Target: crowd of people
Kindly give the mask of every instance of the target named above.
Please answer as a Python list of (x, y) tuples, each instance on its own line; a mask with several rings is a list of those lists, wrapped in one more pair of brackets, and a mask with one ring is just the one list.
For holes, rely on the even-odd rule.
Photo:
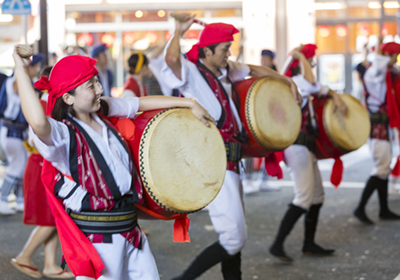
[[(269, 249), (271, 255), (284, 262), (294, 261), (284, 250), (284, 243), (298, 220), (304, 215), (305, 232), (302, 253), (319, 257), (332, 255), (335, 250), (323, 248), (315, 242), (319, 215), (325, 199), (321, 176), (314, 151), (318, 128), (313, 117), (311, 97), (318, 98), (329, 97), (340, 114), (347, 116), (349, 109), (339, 94), (318, 82), (313, 73), (317, 45), (305, 44), (291, 51), (283, 69), (279, 72), (274, 62), (275, 52), (263, 49), (259, 65), (251, 65), (229, 60), (233, 35), (239, 32), (233, 25), (221, 23), (206, 24), (197, 41), (186, 55), (181, 52), (180, 40), (195, 21), (195, 16), (181, 14), (175, 21), (175, 32), (166, 47), (148, 57), (141, 51), (134, 51), (127, 61), (129, 67), (122, 95), (118, 98), (111, 97), (113, 82), (112, 72), (108, 68), (107, 47), (103, 44), (93, 47), (90, 52), (62, 57), (53, 67), (45, 67), (38, 76), (42, 63), (48, 59), (42, 54), (34, 54), (28, 62), (22, 55), (23, 46), (16, 46), (13, 55), (15, 62), (14, 75), (3, 80), (0, 93), (1, 145), (8, 161), (8, 170), (1, 188), (0, 215), (11, 215), (29, 208), (24, 214), (24, 224), (37, 225), (20, 254), (11, 260), (11, 264), (20, 271), (32, 277), (91, 279), (159, 279), (159, 274), (147, 238), (138, 224), (139, 211), (132, 203), (139, 203), (138, 191), (133, 183), (133, 161), (127, 143), (112, 123), (111, 118), (135, 118), (136, 112), (175, 107), (190, 108), (195, 116), (207, 125), (216, 125), (225, 143), (228, 162), (223, 186), (215, 199), (207, 206), (212, 224), (219, 236), (217, 240), (202, 250), (175, 280), (195, 279), (216, 264), (220, 264), (224, 280), (242, 280), (241, 252), (246, 243), (247, 233), (243, 193), (253, 193), (260, 190), (275, 191), (280, 189), (269, 185), (264, 159), (242, 159), (241, 150), (246, 134), (237, 108), (238, 98), (234, 83), (249, 77), (272, 77), (289, 86), (293, 98), (301, 108), (302, 115), (300, 132), (295, 143), (283, 151), (283, 159), (290, 171), (294, 184), (294, 197), (283, 216), (275, 238)], [(398, 76), (395, 64), (400, 53), (400, 44), (380, 42), (371, 61), (364, 61), (356, 68), (365, 87), (365, 104), (371, 120), (371, 133), (368, 143), (373, 159), (374, 167), (353, 215), (361, 222), (368, 225), (375, 223), (365, 213), (366, 204), (374, 191), (378, 191), (380, 208), (379, 218), (383, 220), (400, 220), (400, 216), (388, 209), (388, 179), (390, 172), (392, 131), (400, 129), (400, 116), (393, 85)], [(45, 267), (41, 273), (32, 262), (32, 256), (41, 244), (45, 245)], [(134, 216), (126, 227), (100, 224), (99, 220)], [(56, 253), (60, 237), (65, 260), (71, 272), (57, 265)], [(10, 208), (7, 199), (12, 191), (16, 196), (16, 208)], [(89, 216), (97, 217), (97, 222), (90, 222)]]

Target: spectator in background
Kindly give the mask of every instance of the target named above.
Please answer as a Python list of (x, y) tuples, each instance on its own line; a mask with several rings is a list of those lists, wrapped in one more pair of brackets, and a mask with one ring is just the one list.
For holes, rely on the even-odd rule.
[(161, 95), (172, 96), (172, 89), (161, 79), (160, 72), (165, 63), (164, 56), (160, 54), (164, 48), (161, 48), (153, 54), (151, 54), (149, 59), (141, 50), (133, 54), (129, 57), (128, 62), (129, 69), (124, 86), (124, 91), (121, 97), (131, 97), (135, 96), (140, 97), (152, 95)]
[(277, 71), (277, 68), (274, 62), (275, 54), (273, 51), (267, 49), (263, 49), (261, 53), (261, 65), (267, 67), (276, 71)]
[(56, 53), (55, 52), (51, 52), (53, 53), (50, 53), (49, 60), (49, 66), (53, 66), (58, 60), (58, 57)]
[(94, 46), (91, 52), (91, 57), (97, 60), (96, 68), (98, 69), (99, 75), (98, 73), (98, 78), (103, 88), (103, 95), (101, 96), (111, 96), (111, 89), (113, 85), (113, 77), (111, 71), (107, 68), (108, 64), (108, 58), (106, 52), (108, 51), (108, 47), (104, 44), (102, 44)]

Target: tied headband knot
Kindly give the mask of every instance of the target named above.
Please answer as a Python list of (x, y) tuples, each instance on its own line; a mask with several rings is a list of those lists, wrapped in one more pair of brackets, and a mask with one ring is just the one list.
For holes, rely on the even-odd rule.
[(46, 91), (50, 92), (51, 90), (51, 88), (49, 80), (47, 76), (41, 76), (41, 78), (37, 81), (34, 84), (34, 85), (38, 90), (42, 91)]
[(198, 59), (199, 55), (199, 43), (198, 43), (194, 45), (193, 45), (190, 51), (186, 53), (188, 60), (194, 63), (195, 64), (197, 64)]

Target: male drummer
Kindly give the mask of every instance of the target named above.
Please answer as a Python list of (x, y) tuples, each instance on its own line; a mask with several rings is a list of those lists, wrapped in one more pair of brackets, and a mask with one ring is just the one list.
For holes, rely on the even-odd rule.
[(373, 157), (374, 167), (364, 189), (358, 206), (353, 213), (363, 224), (374, 224), (367, 216), (365, 212), (365, 207), (370, 197), (376, 188), (378, 194), (380, 207), (379, 218), (383, 220), (399, 220), (400, 216), (390, 211), (388, 207), (388, 177), (391, 171), (390, 164), (392, 156), (391, 151), (391, 144), (389, 140), (389, 127), (399, 130), (400, 126), (400, 118), (399, 109), (396, 102), (392, 85), (392, 80), (394, 76), (399, 74), (397, 69), (394, 66), (400, 51), (400, 44), (393, 42), (379, 45), (377, 53), (373, 58), (371, 66), (367, 70), (364, 76), (366, 107), (370, 114), (371, 126), (371, 132), (368, 144)]
[(347, 108), (338, 94), (326, 87), (320, 85), (314, 76), (311, 70), (311, 64), (317, 48), (315, 44), (308, 44), (294, 50), (288, 58), (287, 65), (282, 71), (296, 83), (303, 98), (302, 107), (302, 123), (299, 136), (295, 143), (284, 151), (284, 159), (286, 164), (289, 168), (294, 182), (294, 188), (295, 196), (292, 202), (289, 206), (281, 222), (276, 238), (269, 251), (275, 257), (283, 261), (289, 262), (293, 260), (284, 251), (283, 244), (286, 238), (290, 233), (298, 219), (305, 213), (305, 237), (302, 250), (304, 254), (322, 256), (331, 255), (335, 250), (325, 249), (316, 244), (314, 240), (317, 227), (319, 213), (324, 200), (324, 192), (320, 173), (314, 151), (316, 133), (317, 129), (313, 113), (312, 102), (309, 102), (309, 96), (313, 93), (316, 97), (330, 95), (332, 98), (334, 106), (340, 110), (343, 114), (347, 114)]
[(274, 76), (282, 79), (291, 85), (293, 95), (297, 98), (297, 90), (295, 84), (288, 78), (282, 76), (272, 70), (259, 66), (248, 65), (228, 60), (233, 39), (233, 35), (239, 32), (234, 26), (222, 23), (208, 24), (200, 34), (199, 41), (187, 54), (186, 60), (181, 53), (179, 40), (194, 22), (194, 17), (183, 13), (181, 22), (176, 20), (175, 33), (167, 47), (165, 59), (167, 64), (162, 71), (165, 79), (172, 88), (178, 88), (184, 97), (193, 98), (199, 101), (218, 122), (217, 126), (224, 140), (227, 151), (228, 162), (224, 185), (216, 198), (208, 207), (211, 220), (215, 229), (219, 234), (219, 240), (205, 248), (182, 274), (174, 279), (194, 279), (216, 264), (221, 263), (222, 267), (222, 272), (224, 279), (241, 279), (241, 256), (240, 252), (244, 246), (247, 236), (241, 183), (240, 185), (238, 163), (240, 159), (240, 142), (244, 137), (242, 130), (242, 123), (239, 117), (235, 102), (238, 98), (232, 83), (241, 80), (247, 76)]

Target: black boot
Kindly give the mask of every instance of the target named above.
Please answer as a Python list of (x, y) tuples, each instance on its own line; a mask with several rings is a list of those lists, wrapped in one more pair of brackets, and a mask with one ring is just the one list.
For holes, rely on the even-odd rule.
[(379, 179), (380, 181), (377, 187), (380, 207), (380, 211), (379, 218), (383, 220), (400, 220), (400, 216), (390, 211), (388, 207), (388, 180), (385, 180)]
[(269, 252), (275, 257), (283, 261), (290, 262), (293, 260), (288, 256), (286, 254), (283, 248), (283, 244), (286, 238), (289, 234), (297, 221), (302, 215), (305, 211), (303, 208), (290, 204), (288, 209), (284, 217), (281, 222), (276, 238), (274, 242), (269, 249)]
[(215, 265), (229, 258), (234, 256), (229, 255), (226, 250), (222, 247), (218, 241), (205, 248), (199, 255), (198, 255), (184, 272), (179, 276), (172, 279), (173, 280), (190, 280), (195, 279), (203, 273)]
[(379, 184), (380, 183), (380, 179), (379, 178), (375, 176), (371, 176), (367, 182), (362, 194), (361, 199), (357, 208), (355, 209), (354, 214), (361, 222), (368, 225), (372, 225), (373, 223), (367, 216), (365, 212), (365, 207), (370, 197)]
[(327, 256), (333, 254), (335, 250), (329, 249), (325, 249), (321, 247), (315, 243), (315, 233), (316, 233), (319, 214), (322, 204), (316, 204), (311, 206), (308, 212), (306, 213), (304, 227), (305, 225), (305, 238), (303, 247), (302, 251), (304, 254), (311, 255)]
[(242, 276), (241, 267), (241, 252), (240, 252), (221, 262), (221, 270), (223, 275), (223, 279), (226, 280), (240, 280), (242, 279), (241, 274)]

